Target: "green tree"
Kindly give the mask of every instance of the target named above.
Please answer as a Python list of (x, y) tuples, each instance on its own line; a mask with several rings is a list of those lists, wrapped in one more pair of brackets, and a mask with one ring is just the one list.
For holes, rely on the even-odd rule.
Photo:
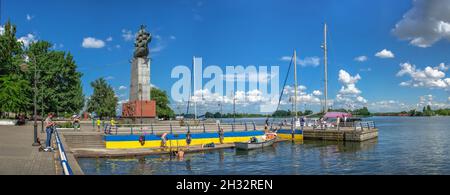
[(107, 83), (105, 79), (101, 78), (91, 82), (91, 86), (93, 87), (94, 91), (92, 95), (90, 97), (88, 101), (88, 109), (87, 107), (88, 112), (94, 112), (101, 118), (108, 117), (112, 117), (116, 116), (116, 110), (118, 103), (118, 99), (115, 94), (113, 88)]
[(158, 118), (173, 118), (175, 115), (174, 111), (169, 107), (170, 102), (166, 92), (159, 89), (153, 87), (151, 90), (151, 99), (156, 101), (156, 111)]
[(363, 107), (363, 108), (355, 110), (353, 113), (357, 115), (366, 116), (368, 116), (372, 114), (369, 112), (367, 107)]
[(210, 112), (206, 112), (205, 114), (205, 118), (214, 118), (214, 114)]
[(4, 30), (3, 34), (0, 34), (0, 76), (4, 75), (15, 74), (21, 74), (19, 66), (23, 61), (23, 56), (22, 43), (17, 41), (16, 32), (16, 26), (7, 21), (4, 26)]
[(313, 114), (313, 111), (309, 110), (305, 110), (304, 115), (309, 115)]
[(25, 80), (21, 79), (18, 75), (11, 75), (1, 76), (0, 79), (0, 110), (3, 112), (11, 112), (18, 113), (26, 110), (30, 103), (29, 100), (29, 92), (28, 87), (29, 89), (29, 83)]
[(25, 54), (30, 57), (28, 76), (30, 80), (34, 80), (34, 67), (39, 71), (38, 86), (38, 99), (44, 99), (44, 107), (47, 112), (51, 112), (71, 114), (79, 113), (84, 104), (84, 96), (82, 92), (82, 88), (81, 81), (82, 73), (78, 72), (76, 63), (70, 53), (66, 53), (62, 51), (57, 51), (51, 50), (52, 44), (45, 41), (39, 41), (30, 45)]
[(217, 112), (214, 114), (214, 118), (221, 118), (222, 116), (223, 115), (219, 112)]

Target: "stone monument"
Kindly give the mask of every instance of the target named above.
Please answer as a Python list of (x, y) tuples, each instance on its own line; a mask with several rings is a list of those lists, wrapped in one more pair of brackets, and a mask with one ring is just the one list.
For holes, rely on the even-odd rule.
[(148, 45), (151, 41), (151, 34), (147, 32), (144, 25), (141, 25), (140, 29), (137, 34), (135, 42), (135, 48), (132, 61), (131, 70), (131, 76), (130, 91), (129, 102), (122, 104), (122, 117), (135, 119), (138, 118), (156, 118), (156, 105), (155, 101), (151, 100), (150, 91), (151, 91), (150, 74), (150, 70), (151, 60), (149, 57), (149, 50)]

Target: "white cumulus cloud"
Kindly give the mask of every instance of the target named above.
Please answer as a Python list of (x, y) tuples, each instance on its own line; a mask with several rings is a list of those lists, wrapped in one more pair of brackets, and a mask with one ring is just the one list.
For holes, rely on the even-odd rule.
[(122, 36), (125, 41), (129, 41), (133, 39), (135, 36), (132, 32), (131, 30), (123, 29), (122, 30)]
[(386, 49), (384, 49), (381, 51), (376, 53), (375, 56), (381, 58), (393, 58), (395, 57), (393, 53), (390, 51)]
[(391, 31), (400, 39), (409, 41), (411, 45), (424, 48), (431, 46), (442, 39), (446, 39), (450, 41), (450, 1), (446, 0), (413, 0), (413, 6), (395, 26), (395, 28)]
[[(304, 67), (309, 66), (316, 67), (320, 65), (320, 58), (315, 56), (311, 57), (306, 57), (303, 59), (297, 58), (297, 64), (302, 66)], [(283, 56), (279, 59), (282, 61), (290, 62), (291, 60), (291, 56)]]
[(359, 57), (355, 57), (354, 60), (360, 62), (364, 62), (368, 60), (368, 57), (366, 56), (357, 56)]
[(446, 78), (446, 75), (444, 71), (448, 71), (448, 66), (442, 63), (438, 66), (434, 67), (427, 66), (424, 70), (418, 69), (415, 65), (407, 63), (400, 64), (401, 70), (395, 75), (399, 77), (405, 76), (409, 76), (412, 80), (405, 81), (400, 83), (400, 86), (411, 87), (419, 87), (435, 89), (435, 88), (449, 90), (450, 88), (450, 78)]
[(30, 21), (35, 17), (30, 15), (31, 14), (27, 14), (26, 17), (27, 21)]
[(31, 43), (37, 42), (35, 35), (31, 34), (26, 34), (28, 35), (19, 38), (18, 41), (22, 43), (24, 47), (28, 47)]
[(118, 89), (120, 90), (124, 90), (128, 88), (127, 87), (122, 85), (121, 87), (120, 85)]
[(361, 80), (361, 76), (358, 74), (354, 76), (350, 75), (347, 71), (341, 69), (339, 72), (338, 81), (343, 85), (336, 96), (336, 100), (335, 102), (337, 107), (343, 107), (349, 109), (354, 109), (358, 107), (361, 107), (367, 104), (368, 101), (362, 96), (361, 95), (362, 91), (358, 89), (356, 85), (359, 80)]
[(88, 38), (84, 38), (82, 43), (82, 47), (87, 48), (103, 48), (105, 46), (105, 42), (102, 40), (91, 37), (86, 37)]

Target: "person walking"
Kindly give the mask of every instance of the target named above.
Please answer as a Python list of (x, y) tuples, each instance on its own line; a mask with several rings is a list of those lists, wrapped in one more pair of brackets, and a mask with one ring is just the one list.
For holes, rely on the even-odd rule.
[(98, 132), (100, 132), (101, 121), (99, 117), (96, 121), (97, 129)]
[(45, 120), (46, 136), (47, 134), (46, 143), (46, 148), (43, 150), (46, 152), (50, 151), (54, 151), (54, 148), (51, 147), (51, 140), (55, 125), (56, 124), (52, 121), (53, 115), (53, 113), (49, 113), (46, 119)]
[(110, 121), (109, 134), (111, 134), (111, 129), (112, 129), (115, 128), (113, 129), (117, 128), (116, 125), (116, 120), (115, 122), (114, 117), (112, 117)]

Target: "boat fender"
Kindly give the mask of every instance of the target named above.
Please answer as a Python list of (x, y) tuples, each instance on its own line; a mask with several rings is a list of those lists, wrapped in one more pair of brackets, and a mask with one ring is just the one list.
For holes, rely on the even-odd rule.
[(145, 145), (145, 137), (146, 136), (142, 135), (139, 137), (139, 141), (141, 145), (141, 146)]

